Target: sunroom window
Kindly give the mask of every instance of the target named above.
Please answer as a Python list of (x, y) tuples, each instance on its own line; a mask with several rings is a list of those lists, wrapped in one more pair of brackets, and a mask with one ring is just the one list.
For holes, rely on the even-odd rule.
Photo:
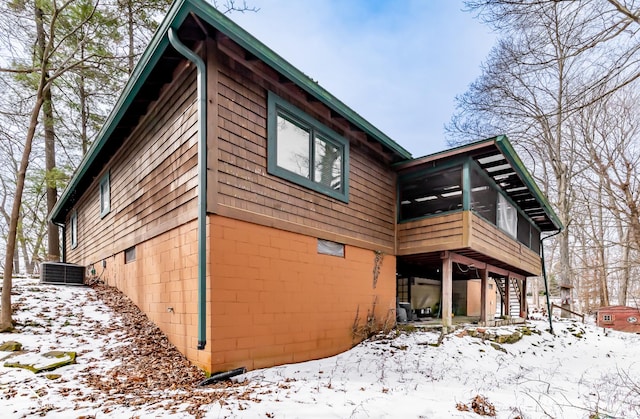
[(497, 226), (504, 231), (510, 235), (515, 238), (517, 237), (518, 215), (516, 207), (509, 202), (505, 197), (498, 193), (497, 221)]

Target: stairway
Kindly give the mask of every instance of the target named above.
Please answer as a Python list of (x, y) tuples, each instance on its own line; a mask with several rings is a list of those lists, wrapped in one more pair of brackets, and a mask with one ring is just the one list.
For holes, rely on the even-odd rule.
[[(512, 317), (520, 317), (520, 300), (521, 298), (520, 285), (517, 279), (513, 278), (509, 278), (509, 302), (508, 313), (503, 313), (509, 315)], [(500, 301), (496, 306), (496, 316), (500, 316), (500, 307), (505, 297), (505, 287), (506, 279), (502, 278), (495, 279), (500, 296)]]

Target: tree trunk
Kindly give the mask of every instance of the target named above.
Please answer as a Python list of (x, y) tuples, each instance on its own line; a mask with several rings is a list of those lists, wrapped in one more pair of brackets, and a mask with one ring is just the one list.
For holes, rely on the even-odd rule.
[(129, 74), (132, 74), (134, 66), (135, 49), (134, 40), (134, 30), (135, 28), (134, 23), (134, 19), (132, 5), (133, 0), (127, 0), (128, 32), (129, 49), (128, 64), (128, 70)]
[(13, 329), (13, 325), (11, 301), (11, 295), (13, 271), (13, 265), (12, 261), (16, 246), (17, 228), (25, 183), (26, 173), (29, 163), (34, 135), (37, 126), (38, 118), (43, 102), (43, 97), (44, 75), (42, 75), (36, 98), (36, 102), (32, 111), (24, 148), (19, 168), (17, 173), (16, 188), (12, 209), (7, 240), (2, 292), (0, 299), (0, 332), (5, 332)]
[[(47, 205), (47, 211), (51, 212), (57, 201), (57, 196), (56, 177), (54, 173), (56, 167), (55, 156), (55, 138), (53, 108), (51, 90), (47, 82), (49, 76), (44, 58), (46, 44), (43, 17), (43, 10), (36, 4), (34, 11), (37, 37), (37, 56), (39, 60), (39, 64), (43, 69), (44, 83), (46, 87), (43, 92), (43, 102), (42, 107), (44, 131), (45, 155), (45, 170)], [(57, 226), (49, 221), (47, 230), (48, 234), (47, 249), (47, 260), (55, 261), (59, 261), (60, 257), (59, 240), (59, 231)]]
[[(601, 293), (601, 306), (610, 306), (609, 299), (608, 281), (607, 270), (607, 264), (604, 239), (605, 235), (604, 226), (604, 216), (603, 205), (598, 205), (597, 234), (601, 240), (598, 240), (596, 244), (596, 250), (598, 254), (597, 258), (599, 261), (598, 267)], [(598, 190), (599, 196), (603, 196), (603, 186), (602, 177), (600, 179)]]
[(630, 279), (631, 275), (630, 260), (630, 253), (631, 247), (629, 242), (630, 238), (629, 231), (627, 228), (624, 234), (622, 245), (623, 249), (622, 258), (622, 277), (620, 282), (620, 286), (618, 300), (618, 304), (623, 305), (627, 305), (628, 293)]
[(14, 251), (13, 258), (14, 272), (18, 274), (19, 272), (20, 274), (20, 258), (19, 253), (17, 247)]
[[(51, 91), (48, 87), (44, 92), (43, 112), (45, 132), (45, 165), (47, 182), (46, 183), (47, 207), (47, 212), (50, 213), (57, 202), (58, 196), (56, 182), (57, 184), (57, 176), (52, 175), (55, 171), (56, 167), (55, 148), (55, 136), (53, 122), (53, 113), (51, 95)], [(47, 260), (54, 261), (60, 261), (59, 227), (51, 222), (48, 222), (47, 231)], [(45, 74), (45, 82), (49, 78)]]

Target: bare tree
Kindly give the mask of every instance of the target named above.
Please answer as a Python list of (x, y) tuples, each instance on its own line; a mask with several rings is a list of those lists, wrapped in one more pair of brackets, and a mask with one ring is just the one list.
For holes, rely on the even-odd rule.
[(18, 165), (15, 190), (10, 216), (6, 249), (1, 300), (0, 325), (0, 331), (12, 330), (13, 326), (11, 302), (11, 294), (13, 270), (12, 257), (16, 249), (16, 243), (27, 170), (29, 166), (34, 137), (35, 137), (40, 113), (47, 98), (47, 91), (51, 88), (52, 82), (66, 72), (81, 64), (75, 57), (75, 54), (70, 54), (64, 59), (59, 60), (56, 68), (50, 68), (49, 62), (62, 42), (69, 36), (77, 32), (87, 21), (83, 20), (67, 28), (61, 36), (55, 32), (61, 29), (57, 25), (62, 14), (73, 1), (69, 0), (59, 6), (54, 0), (51, 4), (49, 28), (45, 35), (45, 42), (42, 49), (42, 57), (30, 68), (2, 69), (6, 72), (14, 72), (32, 75), (36, 83), (35, 95), (30, 113), (28, 126), (23, 144), (24, 148)]

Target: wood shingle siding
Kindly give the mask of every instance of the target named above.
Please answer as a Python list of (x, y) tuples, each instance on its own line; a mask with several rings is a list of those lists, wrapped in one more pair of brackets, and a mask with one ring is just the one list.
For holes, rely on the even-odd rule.
[(70, 259), (86, 265), (114, 255), (129, 247), (188, 221), (196, 217), (197, 157), (197, 117), (195, 71), (186, 67), (164, 90), (120, 149), (106, 165), (103, 173), (110, 171), (111, 211), (100, 220), (99, 204), (98, 177), (87, 193), (76, 205), (78, 216), (78, 239), (83, 245), (69, 251)]
[[(217, 212), (230, 217), (363, 247), (393, 252), (395, 237), (395, 174), (385, 163), (371, 158), (365, 144), (350, 131), (327, 119), (330, 114), (328, 110), (309, 103), (298, 93), (271, 86), (269, 82), (247, 76), (241, 71), (231, 71), (227, 60), (221, 58), (217, 76), (209, 79), (218, 79), (218, 137), (217, 154), (218, 184), (208, 186), (217, 196)], [(350, 141), (350, 165), (348, 169), (350, 186), (349, 203), (344, 203), (286, 180), (267, 173), (267, 93), (269, 88), (278, 89), (275, 93), (286, 98), (293, 104), (332, 129), (336, 130)]]

